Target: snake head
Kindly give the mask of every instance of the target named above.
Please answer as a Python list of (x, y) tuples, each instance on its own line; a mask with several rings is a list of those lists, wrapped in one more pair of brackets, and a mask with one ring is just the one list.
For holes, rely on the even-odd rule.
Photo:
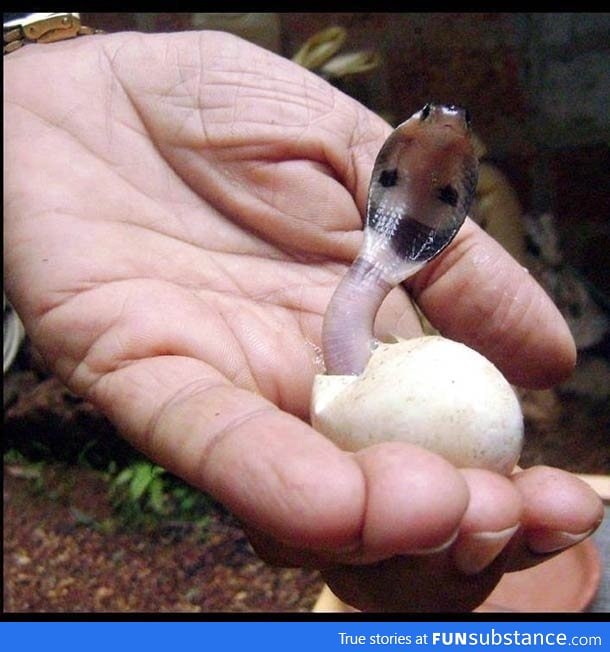
[(397, 284), (443, 250), (451, 241), (463, 223), (473, 201), (478, 175), (478, 163), (471, 138), (470, 119), (467, 110), (456, 106), (429, 103), (394, 130), (381, 149), (374, 164), (368, 197), (364, 245), (360, 255), (371, 263), (385, 270), (384, 279), (391, 284)]

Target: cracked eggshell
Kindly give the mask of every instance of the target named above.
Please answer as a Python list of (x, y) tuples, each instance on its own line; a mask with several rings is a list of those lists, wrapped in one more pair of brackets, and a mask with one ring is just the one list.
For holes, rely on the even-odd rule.
[(381, 343), (374, 352), (364, 372), (359, 376), (339, 376), (317, 375), (314, 380), (311, 407), (311, 425), (345, 450), (354, 451), (382, 442), (403, 441), (418, 445), (441, 455), (456, 466), (484, 468), (508, 475), (517, 463), (523, 443), (523, 417), (518, 399), (513, 389), (496, 367), (483, 356), (463, 344), (438, 336), (426, 336), (390, 344)]

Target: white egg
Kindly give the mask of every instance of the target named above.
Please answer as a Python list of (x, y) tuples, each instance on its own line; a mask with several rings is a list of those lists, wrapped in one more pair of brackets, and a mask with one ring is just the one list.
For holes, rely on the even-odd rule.
[(518, 399), (513, 389), (496, 367), (481, 354), (460, 343), (438, 336), (425, 336), (390, 344), (382, 343), (376, 348), (363, 373), (359, 376), (317, 375), (314, 381), (311, 406), (311, 424), (344, 450), (355, 451), (381, 442), (402, 441), (418, 445), (441, 455), (456, 466), (484, 468), (508, 475), (518, 461), (523, 441), (523, 417)]

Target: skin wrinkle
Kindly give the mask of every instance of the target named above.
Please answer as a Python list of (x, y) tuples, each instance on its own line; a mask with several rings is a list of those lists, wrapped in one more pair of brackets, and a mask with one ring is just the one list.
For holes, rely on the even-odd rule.
[[(318, 288), (313, 284), (306, 286), (303, 282), (289, 286), (287, 286), (272, 290), (265, 294), (255, 295), (251, 297), (256, 303), (264, 303), (282, 308), (303, 317), (310, 315), (317, 317), (322, 317), (324, 312), (324, 308), (316, 309), (307, 307), (303, 301), (303, 297), (305, 290), (314, 290)], [(295, 291), (298, 295), (298, 298), (292, 296)]]
[[(222, 198), (223, 209), (230, 215), (234, 222), (261, 238), (265, 237), (267, 241), (287, 253), (291, 253), (291, 249), (288, 245), (289, 240), (294, 238), (294, 224), (286, 222), (275, 206), (268, 206), (266, 201), (258, 197), (252, 197), (249, 203), (250, 215), (244, 218), (241, 203), (234, 199)], [(307, 248), (303, 241), (294, 244), (302, 251), (319, 250), (321, 242), (325, 243), (327, 250), (333, 245), (326, 234), (318, 230), (314, 225), (310, 237), (316, 234), (315, 240), (307, 243)], [(212, 201), (217, 194), (216, 188), (222, 187), (223, 175), (216, 172), (214, 181), (208, 179), (209, 183), (199, 185), (197, 189), (207, 201)], [(266, 215), (270, 216), (263, 222), (257, 223), (251, 218), (255, 215), (260, 216)], [(276, 228), (270, 233), (268, 222), (275, 222)], [(271, 213), (266, 209), (273, 208)], [(306, 220), (302, 224), (310, 224)]]
[(173, 84), (164, 89), (163, 94), (164, 98), (172, 101), (172, 105), (183, 99), (186, 100), (185, 108), (194, 108), (192, 99), (193, 95), (189, 89), (189, 85), (193, 85), (198, 86), (201, 82), (201, 71), (195, 66), (190, 69), (176, 63), (174, 66), (177, 72), (177, 79)]
[[(303, 296), (304, 290), (304, 286), (301, 285), (299, 289), (299, 298), (295, 303), (294, 310), (295, 308), (294, 317), (301, 336), (305, 341), (309, 341), (308, 335), (312, 329), (306, 328), (304, 322), (306, 317), (316, 317), (319, 324), (317, 330), (321, 329), (323, 314), (322, 310), (316, 312), (306, 309)], [(278, 384), (278, 393), (279, 401), (278, 406), (282, 406), (286, 404), (285, 398), (282, 391), (282, 386)], [(313, 347), (310, 350), (311, 365), (315, 370), (316, 364), (316, 357), (318, 354)]]
[[(259, 391), (262, 395), (275, 401), (280, 407), (294, 411), (296, 407), (292, 398), (296, 389), (287, 387), (284, 391), (280, 373), (265, 373), (265, 368), (270, 365), (267, 361), (270, 353), (268, 338), (259, 336), (257, 337), (249, 336), (250, 346), (256, 354), (256, 358), (262, 358), (261, 362), (256, 364), (257, 372), (255, 377), (261, 379), (259, 383), (264, 382), (265, 391)], [(292, 337), (283, 333), (292, 333), (291, 328), (286, 328), (288, 320), (292, 323), (302, 321), (307, 315), (306, 311), (299, 312), (298, 317), (292, 309), (286, 314), (282, 309), (282, 314), (268, 324), (268, 332), (275, 333), (274, 341), (279, 343), (282, 348), (294, 348), (296, 343)], [(307, 334), (303, 333), (305, 340), (314, 337), (310, 328)], [(255, 363), (249, 360), (250, 368), (254, 376)], [(291, 400), (282, 400), (285, 393), (290, 396)], [(244, 314), (240, 311), (239, 320), (244, 321)], [(298, 416), (307, 416), (306, 411)], [(301, 351), (309, 352), (305, 346)], [(252, 342), (258, 344), (258, 346), (252, 346)], [(320, 317), (315, 312), (313, 317)], [(298, 355), (300, 361), (302, 353)], [(262, 390), (260, 383), (258, 388)]]
[[(148, 231), (157, 233), (165, 238), (169, 235), (169, 237), (174, 239), (182, 245), (185, 241), (166, 232), (160, 231), (149, 226), (143, 226), (121, 219), (116, 221), (123, 223), (126, 228), (134, 227), (138, 229), (142, 228)], [(212, 262), (225, 274), (230, 278), (232, 278), (226, 267), (221, 267), (217, 256), (212, 256), (207, 252), (203, 251), (197, 243), (188, 243), (195, 247), (201, 254), (206, 256), (205, 262)], [(121, 277), (114, 276), (105, 278), (101, 277), (94, 279), (90, 279), (89, 283), (97, 285), (104, 282), (126, 280), (129, 276), (126, 274)], [(178, 283), (184, 287), (200, 287), (202, 282), (199, 278), (196, 282), (187, 283), (187, 279), (182, 279), (168, 278), (167, 280)], [(244, 254), (235, 255), (230, 253), (225, 256), (234, 257), (241, 263), (243, 262)], [(36, 214), (32, 214), (32, 217), (42, 218), (43, 212)], [(63, 290), (71, 294), (80, 290), (78, 289)], [(50, 214), (51, 218), (55, 219), (57, 215), (56, 212)], [(69, 214), (70, 216), (78, 219), (78, 215)], [(79, 287), (88, 289), (89, 285), (84, 285)], [(49, 212), (46, 208), (43, 213), (47, 214)], [(239, 288), (239, 284), (234, 285), (243, 291), (243, 288)], [(251, 256), (259, 257), (258, 253)], [(244, 291), (245, 296), (250, 294)], [(148, 278), (142, 276), (139, 278)]]
[[(51, 312), (56, 309), (64, 307), (68, 300), (83, 296), (87, 292), (120, 283), (138, 281), (156, 281), (159, 279), (154, 276), (135, 276), (131, 274), (124, 274), (126, 275), (85, 280), (81, 281), (78, 287), (69, 288), (65, 288), (61, 290), (54, 290), (54, 295), (58, 297), (57, 301), (42, 305), (39, 312), (34, 314), (31, 318), (36, 321), (46, 317)], [(201, 292), (205, 291), (206, 287), (202, 287), (201, 281), (190, 283), (183, 281), (177, 281), (168, 277), (165, 282), (175, 285), (179, 285), (182, 289)]]
[[(214, 163), (213, 157), (208, 154), (207, 158), (211, 165), (211, 169), (205, 183), (202, 179), (196, 184), (190, 183), (188, 178), (183, 173), (181, 176), (184, 182), (191, 187), (207, 204), (213, 204), (215, 199), (219, 198), (219, 188), (221, 187), (226, 175), (217, 169)], [(237, 224), (259, 239), (263, 239), (265, 235), (264, 228), (256, 229), (249, 218), (241, 219), (240, 205), (239, 202), (229, 201), (228, 198), (223, 198), (223, 206), (228, 214), (228, 219)], [(276, 240), (272, 241), (268, 238), (264, 238), (275, 247), (281, 249), (280, 243)], [(171, 158), (167, 158), (171, 163)]]
[[(69, 384), (71, 383), (73, 378), (78, 372), (80, 367), (85, 367), (92, 376), (99, 378), (117, 369), (126, 359), (124, 354), (130, 347), (120, 342), (119, 335), (121, 331), (121, 323), (128, 319), (129, 312), (127, 307), (130, 299), (129, 295), (123, 295), (120, 306), (113, 319), (91, 342), (90, 344), (80, 356), (80, 360), (73, 372), (67, 379)], [(112, 336), (114, 336), (118, 345), (114, 347), (117, 352), (113, 358), (107, 360), (105, 365), (101, 367), (96, 371), (94, 366), (90, 363), (90, 359), (94, 356), (95, 347), (100, 345), (100, 342)], [(89, 387), (84, 391), (89, 392)], [(105, 345), (103, 348), (108, 349)]]
[[(482, 306), (480, 310), (481, 318), (477, 325), (477, 329), (473, 331), (471, 336), (473, 341), (477, 342), (480, 346), (485, 344), (498, 353), (494, 346), (498, 334), (501, 330), (511, 310), (511, 306), (506, 297), (494, 290), (492, 293), (498, 298), (491, 311), (486, 311)], [(486, 267), (489, 281), (489, 287), (492, 288), (496, 283), (496, 279), (500, 280), (502, 269), (498, 269), (493, 261), (487, 261)], [(457, 293), (457, 300), (460, 300), (462, 296), (472, 296), (467, 283), (464, 288), (463, 293)], [(518, 329), (513, 329), (513, 332)]]
[[(33, 112), (26, 107), (23, 107), (17, 103), (13, 102), (14, 105), (19, 106), (27, 112), (34, 114), (38, 119), (49, 127), (49, 133), (55, 137), (58, 129), (70, 137), (72, 142), (83, 150), (97, 163), (100, 158), (111, 167), (112, 164), (112, 160), (103, 158), (102, 154), (84, 141), (80, 132), (75, 132), (71, 131), (57, 122), (54, 122), (38, 113)], [(42, 140), (39, 136), (38, 143)], [(69, 121), (65, 123), (69, 126)]]
[[(521, 347), (525, 345), (528, 334), (528, 329), (522, 326), (527, 324), (534, 305), (532, 297), (528, 296), (525, 304), (522, 299), (516, 306), (513, 299), (501, 299), (486, 323), (481, 339), (486, 342), (496, 359), (509, 358), (515, 355)], [(514, 324), (513, 331), (513, 343), (505, 342), (501, 348), (496, 343), (507, 319)]]
[[(293, 305), (286, 305), (271, 298), (277, 293), (282, 293), (296, 287), (313, 287), (321, 285), (330, 286), (336, 282), (337, 275), (342, 274), (340, 270), (336, 272), (332, 268), (321, 270), (311, 269), (307, 261), (302, 262), (287, 260), (280, 261), (286, 264), (286, 273), (281, 282), (276, 278), (270, 276), (274, 268), (276, 261), (272, 261), (253, 255), (249, 257), (254, 259), (261, 268), (261, 281), (266, 282), (271, 289), (262, 289), (255, 291), (248, 289), (245, 293), (248, 298), (256, 302), (262, 302), (292, 309)], [(243, 256), (226, 252), (214, 252), (212, 256), (221, 270), (227, 270), (227, 274), (237, 274), (243, 266)], [(291, 281), (295, 278), (296, 282)]]
[(93, 281), (85, 281), (80, 283), (78, 288), (67, 288), (54, 290), (52, 295), (47, 294), (45, 303), (40, 302), (37, 311), (30, 316), (31, 322), (27, 324), (34, 334), (36, 330), (44, 330), (44, 320), (53, 318), (53, 313), (58, 309), (68, 307), (70, 301), (100, 287), (103, 283), (96, 283)]
[[(334, 111), (335, 105), (334, 96), (335, 98), (335, 92), (332, 92), (331, 97), (333, 98), (333, 102), (331, 106), (320, 116), (324, 119), (325, 118)], [(288, 98), (284, 97), (279, 94), (277, 89), (273, 89), (274, 96), (271, 98), (275, 101), (279, 101), (285, 103)], [(310, 116), (307, 124), (312, 125), (312, 121)], [(329, 135), (334, 135), (334, 131), (332, 129), (329, 133)], [(217, 146), (221, 144), (220, 142), (216, 143), (210, 143)], [(311, 107), (308, 107), (308, 110), (311, 111)], [(321, 144), (325, 145), (325, 141)], [(251, 123), (251, 120), (247, 121)], [(261, 122), (264, 124), (264, 120)]]
[[(125, 98), (129, 103), (136, 117), (144, 127), (145, 132), (149, 134), (152, 133), (151, 126), (146, 120), (145, 116), (124, 83), (117, 71), (113, 61), (110, 61), (112, 74), (111, 78), (114, 79), (122, 90)], [(149, 141), (153, 149), (153, 153), (156, 152), (162, 154), (159, 149), (157, 141), (151, 138)], [(110, 109), (104, 113), (107, 117), (110, 113)]]
[[(61, 369), (56, 365), (51, 365), (51, 369), (61, 378), (66, 386), (72, 389), (77, 393), (88, 396), (92, 385), (106, 374), (110, 369), (96, 371), (89, 364), (88, 359), (90, 354), (101, 339), (110, 332), (113, 326), (110, 324), (99, 332), (95, 333), (84, 350), (78, 355), (69, 357), (70, 367), (66, 369), (66, 355), (61, 358), (62, 365)], [(85, 381), (88, 375), (92, 379), (88, 382)], [(66, 306), (70, 302), (66, 302)]]
[[(233, 347), (241, 353), (242, 365), (238, 366), (235, 373), (234, 380), (240, 377), (239, 386), (264, 395), (261, 391), (258, 383), (257, 378), (248, 356), (240, 345), (240, 339), (236, 333), (232, 321), (230, 312), (220, 307), (217, 309), (217, 313), (224, 324), (227, 331), (230, 335), (233, 343)], [(247, 369), (246, 377), (248, 382), (244, 382), (243, 373), (241, 373), (243, 369)], [(230, 310), (235, 313), (235, 308)]]
[[(33, 116), (52, 130), (60, 128), (59, 125), (54, 122), (49, 118), (45, 117), (41, 112), (33, 110), (31, 107), (26, 106), (14, 98), (4, 100), (7, 105), (11, 105), (20, 109), (24, 112)], [(13, 140), (19, 141), (22, 137), (22, 135), (11, 137), (11, 132), (9, 131), (8, 135), (5, 135), (5, 145), (9, 143)]]
[[(160, 444), (155, 442), (165, 442), (165, 436), (163, 420), (167, 419), (171, 424), (170, 412), (182, 403), (192, 401), (197, 398), (205, 400), (206, 395), (216, 390), (226, 388), (229, 382), (219, 382), (211, 381), (208, 375), (203, 377), (195, 379), (187, 384), (178, 388), (175, 392), (165, 399), (151, 415), (143, 431), (146, 435), (143, 439), (143, 444), (153, 458), (158, 451)], [(201, 454), (202, 460), (206, 457), (207, 453), (212, 450), (216, 436), (221, 435), (223, 431), (211, 436), (209, 441), (203, 449)]]
[[(237, 119), (239, 111), (239, 100), (244, 94), (244, 74), (243, 70), (238, 72), (238, 79), (233, 88), (233, 95), (231, 99), (230, 106), (231, 119), (230, 124), (238, 124), (239, 120)], [(203, 108), (206, 104), (200, 104), (199, 109), (203, 116)], [(226, 82), (220, 82), (224, 84)]]
[(217, 466), (214, 459), (215, 451), (233, 437), (239, 437), (238, 430), (244, 426), (260, 418), (260, 415), (275, 414), (277, 408), (269, 406), (265, 406), (239, 415), (227, 423), (220, 429), (211, 433), (207, 433), (207, 440), (205, 444), (202, 448), (200, 458), (196, 468), (200, 469), (201, 477), (201, 483), (204, 487), (207, 482), (206, 478), (215, 475), (210, 471), (210, 467)]
[[(315, 511), (315, 505), (310, 505), (309, 494), (306, 487), (309, 483), (309, 478), (299, 478), (301, 481), (297, 483), (295, 475), (288, 470), (282, 460), (272, 457), (268, 466), (272, 480), (269, 484), (272, 486), (279, 486), (280, 490), (275, 492), (273, 497), (283, 505), (283, 512), (290, 513), (300, 514), (304, 511), (310, 512)], [(295, 496), (299, 502), (295, 504)], [(286, 541), (290, 545), (290, 540)], [(239, 427), (243, 427), (242, 423)]]
[[(288, 403), (283, 399), (280, 379), (273, 373), (269, 374), (261, 373), (260, 362), (257, 366), (251, 358), (258, 357), (255, 346), (253, 352), (249, 357), (241, 348), (242, 365), (237, 366), (233, 374), (227, 374), (227, 377), (234, 386), (252, 391), (276, 404), (280, 409), (284, 409)], [(236, 327), (233, 323), (233, 315), (237, 313), (237, 309), (231, 307), (229, 312), (219, 307), (218, 312), (223, 320), (226, 328), (231, 334), (235, 344), (240, 342)], [(239, 310), (240, 320), (244, 311)], [(241, 340), (247, 339), (242, 335)], [(249, 350), (254, 347), (250, 346)]]
[[(205, 77), (206, 79), (206, 62), (203, 55), (204, 49), (204, 44), (202, 40), (200, 40), (198, 49), (199, 59), (199, 80), (197, 96), (197, 106), (201, 107), (205, 106), (204, 99), (204, 90), (206, 86)], [(204, 142), (210, 142), (210, 135), (208, 131), (206, 121), (203, 112), (200, 107), (199, 113), (199, 121), (201, 133), (204, 139)]]
[[(271, 174), (270, 179), (271, 186), (269, 189), (269, 183), (252, 185), (253, 190), (252, 194), (256, 196), (259, 201), (270, 209), (269, 213), (278, 212), (278, 203), (276, 198), (281, 196), (281, 192), (278, 192), (278, 181), (275, 175)], [(311, 230), (311, 218), (307, 215), (299, 215), (300, 207), (294, 206), (285, 206), (280, 212), (291, 221), (291, 228), (295, 228), (292, 223), (301, 224)], [(321, 237), (328, 238), (329, 232), (321, 226), (313, 229), (320, 233)], [(262, 176), (259, 161), (253, 164), (252, 170), (258, 176)], [(261, 185), (266, 189), (271, 196), (268, 198), (263, 196)]]
[[(351, 194), (355, 196), (355, 189), (362, 185), (368, 184), (358, 184), (358, 169), (356, 152), (362, 148), (366, 147), (368, 130), (361, 125), (364, 119), (363, 111), (355, 111), (356, 125), (354, 129), (350, 134), (346, 152), (348, 159), (345, 165), (348, 174), (344, 174), (344, 181)], [(360, 210), (362, 223), (364, 222), (364, 205)], [(368, 136), (369, 142), (373, 136)], [(352, 172), (351, 176), (348, 172)]]
[[(117, 88), (120, 88), (115, 75), (109, 75), (106, 93), (107, 97), (107, 104), (108, 110), (104, 113), (105, 131), (106, 140), (109, 145), (114, 141), (113, 137), (115, 133), (114, 123), (117, 122), (117, 112), (113, 111), (113, 107), (118, 106), (118, 102), (114, 102), (117, 97)], [(107, 53), (104, 49), (100, 49), (98, 53), (98, 64), (102, 69), (102, 61), (105, 61), (108, 70), (112, 71), (112, 66)], [(142, 139), (145, 135), (144, 130), (139, 134)], [(127, 124), (120, 120), (121, 125), (127, 126)]]
[[(296, 81), (289, 77), (282, 77), (277, 74), (282, 71), (275, 65), (271, 66), (271, 76), (265, 71), (251, 69), (251, 62), (245, 62), (246, 66), (239, 69), (223, 69), (219, 77), (210, 82), (216, 86), (225, 86), (232, 87), (237, 84), (241, 90), (255, 90), (255, 96), (243, 96), (249, 100), (254, 98), (268, 99), (293, 105), (306, 110), (310, 122), (312, 112), (325, 114), (331, 113), (334, 107), (334, 102), (328, 102), (325, 98), (329, 96), (334, 99), (334, 93), (324, 86), (311, 81), (317, 81), (317, 77), (304, 70), (300, 80)], [(279, 123), (283, 126), (289, 126), (294, 123)], [(238, 76), (238, 82), (233, 79), (231, 75)], [(303, 100), (303, 90), (306, 94)], [(302, 119), (297, 124), (303, 124)], [(231, 61), (232, 66), (236, 63)]]
[[(223, 377), (227, 379), (227, 382), (261, 394), (252, 368), (246, 355), (242, 352), (241, 357), (242, 363), (237, 363), (233, 365), (233, 373), (223, 373)], [(145, 350), (136, 358), (131, 358), (130, 362), (169, 355), (183, 357), (192, 357), (192, 354), (182, 352), (177, 350), (174, 344), (169, 348), (160, 347), (155, 351)], [(225, 327), (225, 342), (230, 333), (234, 346), (237, 341), (237, 337), (234, 332), (229, 321), (220, 309), (217, 313)], [(110, 373), (122, 367), (125, 360), (123, 355), (111, 368), (104, 373)], [(237, 345), (231, 348), (242, 351)]]
[[(307, 114), (307, 125), (313, 124), (315, 120), (323, 120), (332, 112), (323, 101), (319, 101), (320, 107), (312, 106), (311, 101), (307, 101), (295, 96), (286, 89), (262, 89), (254, 84), (250, 84), (242, 82), (238, 86), (239, 90), (235, 97), (233, 105), (235, 110), (234, 119), (236, 123), (241, 121), (235, 119), (237, 114), (240, 110), (247, 110), (253, 101), (258, 100), (281, 103), (282, 112), (274, 122), (274, 126), (292, 127), (304, 125), (301, 119), (290, 119), (290, 109), (305, 110)], [(253, 115), (248, 121), (254, 124), (265, 125), (269, 123), (262, 116), (258, 122)], [(228, 81), (213, 82), (217, 85), (233, 86)], [(287, 120), (281, 120), (284, 115)]]
[[(109, 76), (107, 109), (104, 113), (104, 120), (106, 128), (106, 142), (110, 143), (112, 140), (112, 100), (116, 96), (115, 89), (119, 86), (123, 92), (122, 96), (129, 101), (135, 115), (139, 118), (136, 107), (117, 76), (114, 74)], [(57, 122), (55, 126), (65, 132), (70, 134), (75, 140), (98, 158), (101, 158), (101, 152), (86, 146), (82, 139), (82, 132), (78, 126), (75, 126), (68, 115), (62, 120)], [(113, 62), (106, 49), (100, 48), (98, 51), (98, 62), (105, 61), (108, 65), (108, 70), (113, 71)], [(105, 70), (100, 65), (100, 77), (103, 81)], [(110, 163), (112, 162), (108, 159), (102, 159)], [(72, 132), (68, 127), (72, 127)]]
[(243, 284), (238, 280), (239, 278), (238, 274), (233, 274), (228, 271), (227, 267), (221, 264), (218, 256), (212, 255), (208, 255), (205, 261), (211, 263), (214, 267), (220, 271), (222, 276), (230, 281), (231, 287), (227, 288), (223, 288), (222, 292), (233, 292), (237, 294), (240, 294), (247, 298), (252, 299), (252, 297)]
[[(27, 320), (28, 329), (44, 329), (43, 319), (53, 319), (53, 313), (58, 309), (65, 308), (71, 300), (81, 297), (85, 293), (97, 289), (103, 285), (103, 282), (98, 282), (91, 280), (79, 280), (78, 285), (72, 288), (54, 289), (51, 294), (47, 293), (45, 302), (39, 301), (37, 310), (32, 313)], [(52, 300), (53, 297), (58, 297), (57, 300)]]
[[(174, 361), (179, 362), (183, 360), (189, 363), (195, 362), (198, 366), (203, 368), (205, 372), (198, 371), (198, 375), (190, 384), (196, 384), (206, 379), (210, 388), (215, 384), (219, 387), (231, 385), (227, 378), (204, 362), (175, 355), (167, 356), (161, 355), (156, 358), (137, 358), (127, 361), (111, 372), (99, 377), (91, 387), (85, 398), (105, 407), (105, 412), (111, 419), (120, 424), (120, 429), (129, 436), (131, 427), (125, 421), (124, 414), (115, 413), (116, 399), (113, 387), (115, 383), (124, 385), (124, 394), (138, 388), (138, 384), (134, 382), (136, 373), (141, 373), (141, 369), (156, 368), (156, 363), (170, 358)], [(148, 424), (155, 414), (144, 409), (145, 415), (138, 414), (139, 420), (137, 432), (131, 434), (136, 436), (139, 441), (143, 434), (144, 443), (138, 441), (137, 447), (144, 452), (146, 451), (146, 439), (149, 433)], [(131, 402), (130, 420), (134, 418), (134, 413), (142, 412), (141, 405)], [(164, 382), (162, 391), (171, 386), (172, 377), (169, 375), (169, 385)], [(180, 385), (173, 393), (178, 394), (186, 385)], [(159, 375), (153, 374), (154, 380), (157, 384), (160, 380)], [(159, 442), (167, 443), (167, 437), (160, 437)], [(122, 380), (126, 375), (130, 380), (126, 383)], [(214, 378), (220, 379), (217, 383)]]
[(361, 454), (350, 452), (345, 454), (350, 456), (358, 468), (362, 476), (363, 488), (363, 501), (361, 515), (358, 525), (355, 531), (355, 537), (350, 543), (350, 551), (347, 557), (347, 563), (351, 563), (352, 559), (356, 563), (363, 558), (365, 551), (365, 534), (367, 530), (367, 517), (370, 513), (371, 494), (370, 481)]
[[(82, 133), (77, 131), (71, 131), (66, 127), (70, 126), (70, 122), (66, 120), (63, 125), (49, 119), (38, 113), (34, 113), (28, 108), (13, 102), (13, 104), (38, 117), (44, 124), (48, 125), (50, 132), (54, 132), (58, 129), (71, 137), (72, 141), (83, 149), (97, 162), (100, 158), (112, 168), (117, 175), (123, 182), (128, 184), (135, 189), (141, 191), (135, 184), (123, 175), (120, 172), (111, 159), (103, 157), (100, 151), (85, 143), (82, 138)], [(142, 196), (148, 196), (144, 192)]]
[[(276, 87), (266, 89), (257, 89), (257, 93), (247, 98), (248, 102), (242, 102), (243, 106), (237, 101), (223, 100), (222, 106), (232, 107), (233, 112), (231, 120), (220, 123), (216, 120), (214, 124), (227, 124), (254, 125), (264, 128), (267, 134), (271, 133), (278, 134), (275, 138), (279, 139), (278, 127), (287, 128), (301, 127), (300, 134), (304, 128), (302, 119), (281, 120), (277, 115), (272, 123), (262, 117), (260, 120), (248, 110), (254, 100), (259, 100), (267, 101), (274, 106), (278, 104), (284, 111), (283, 115), (290, 115), (284, 110), (290, 107), (298, 108), (307, 108), (308, 112), (312, 108), (302, 105), (295, 99), (293, 94), (288, 92), (284, 93), (281, 88)], [(223, 78), (222, 82), (210, 81), (202, 83), (201, 96), (199, 107), (204, 107), (207, 114), (208, 107), (215, 107), (208, 96), (217, 88), (227, 85), (227, 89), (232, 87)], [(230, 144), (227, 139), (231, 140), (236, 136), (232, 131), (219, 133), (217, 138), (211, 136), (209, 129), (205, 141), (212, 148), (219, 148)], [(238, 91), (231, 100), (239, 99)], [(321, 113), (324, 117), (328, 116), (328, 110)], [(239, 113), (245, 109), (243, 116)], [(240, 120), (235, 119), (240, 114)], [(200, 113), (205, 112), (200, 108)], [(204, 97), (204, 91), (208, 92)]]

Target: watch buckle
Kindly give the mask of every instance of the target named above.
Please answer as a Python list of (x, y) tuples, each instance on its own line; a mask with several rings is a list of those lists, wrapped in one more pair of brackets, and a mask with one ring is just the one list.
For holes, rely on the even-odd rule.
[(50, 43), (67, 39), (72, 38), (77, 36), (81, 25), (79, 17), (74, 14), (67, 13), (52, 15), (32, 22), (22, 26), (24, 37), (28, 40), (43, 43)]

